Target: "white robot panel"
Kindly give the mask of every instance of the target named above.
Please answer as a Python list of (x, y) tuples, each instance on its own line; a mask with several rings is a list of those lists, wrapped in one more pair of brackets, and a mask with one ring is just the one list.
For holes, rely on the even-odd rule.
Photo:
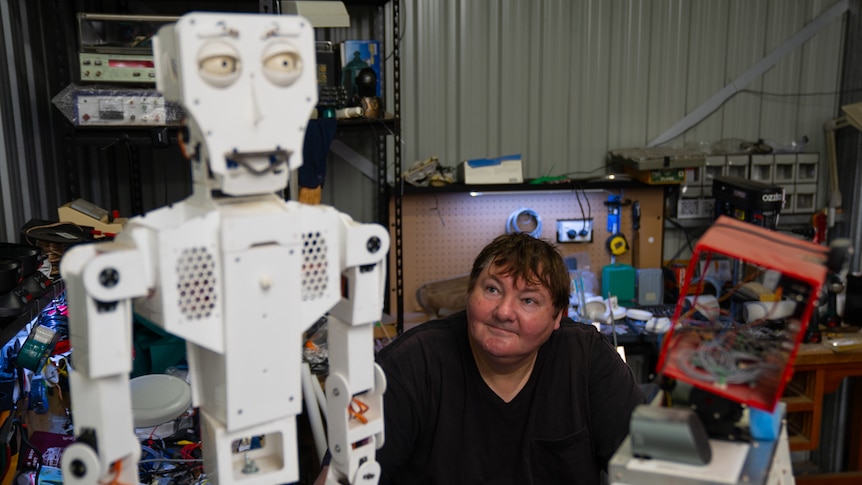
[[(70, 330), (76, 369), (69, 368), (76, 441), (68, 447), (62, 461), (64, 482), (76, 485), (116, 482), (135, 483), (140, 447), (131, 433), (129, 385), (132, 309), (170, 333), (186, 339), (193, 403), (199, 410), (205, 473), (211, 483), (258, 485), (293, 482), (298, 476), (295, 416), (302, 411), (302, 332), (331, 312), (329, 397), (326, 402), (329, 446), (334, 450), (331, 477), (357, 484), (375, 483), (380, 473), (373, 452), (383, 442), (382, 399), (386, 380), (373, 359), (373, 327), (382, 315), (388, 232), (379, 224), (361, 224), (328, 206), (310, 206), (281, 198), (291, 170), (300, 167), (305, 128), (317, 100), (313, 30), (307, 20), (293, 16), (191, 12), (153, 38), (158, 87), (168, 100), (180, 102), (185, 111), (185, 153), (189, 158), (194, 181), (193, 194), (184, 201), (132, 219), (114, 242), (71, 249), (61, 263), (70, 301)], [(255, 436), (264, 436), (262, 448), (235, 452), (235, 443)], [(347, 411), (355, 398), (369, 408), (362, 420), (353, 419)]]
[(152, 236), (145, 239), (151, 243), (144, 247), (152, 248), (158, 269), (155, 287), (145, 296), (135, 301), (135, 312), (175, 335), (217, 352), (224, 351), (224, 334), (222, 330), (223, 302), (223, 282), (220, 277), (221, 265), (221, 250), (219, 243), (220, 214), (216, 211), (205, 211), (187, 204), (181, 204), (157, 210), (143, 218), (132, 218), (119, 238), (132, 231), (136, 233), (149, 232)]
[(184, 16), (176, 23), (162, 28), (154, 41), (157, 87), (168, 100), (181, 103), (188, 117), (189, 135), (187, 151), (197, 163), (195, 179), (202, 184), (206, 178), (212, 189), (231, 195), (246, 195), (275, 192), (287, 185), (289, 171), (302, 165), (301, 150), (307, 121), (317, 102), (316, 77), (301, 74), (313, 70), (315, 57), (312, 26), (304, 18), (292, 16), (273, 16), (265, 23), (260, 22), (260, 16), (251, 14), (196, 13)]

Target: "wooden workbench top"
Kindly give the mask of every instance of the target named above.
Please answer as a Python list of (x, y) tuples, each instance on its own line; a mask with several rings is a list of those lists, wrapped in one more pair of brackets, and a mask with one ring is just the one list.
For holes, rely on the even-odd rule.
[(850, 328), (846, 331), (834, 333), (825, 333), (821, 343), (805, 343), (801, 345), (794, 363), (794, 367), (829, 364), (854, 363), (862, 362), (862, 332), (855, 328)]

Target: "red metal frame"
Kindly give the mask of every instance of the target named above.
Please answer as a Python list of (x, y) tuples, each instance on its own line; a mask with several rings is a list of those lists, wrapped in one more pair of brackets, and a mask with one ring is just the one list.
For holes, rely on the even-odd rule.
[[(784, 234), (725, 216), (720, 216), (698, 241), (694, 249), (680, 294), (673, 319), (673, 325), (665, 337), (657, 366), (659, 374), (685, 382), (727, 399), (771, 412), (780, 399), (793, 371), (792, 365), (804, 336), (807, 325), (815, 308), (819, 293), (827, 275), (828, 248)], [(693, 376), (679, 365), (681, 357), (716, 334), (712, 331), (700, 331), (681, 318), (686, 296), (700, 294), (702, 289), (697, 281), (692, 289), (692, 279), (702, 258), (709, 260), (716, 255), (721, 255), (768, 270), (774, 270), (802, 285), (809, 287), (807, 300), (796, 302), (804, 308), (798, 315), (798, 322), (788, 326), (785, 341), (781, 342), (781, 358), (772, 362), (782, 367), (778, 373), (767, 373), (765, 377), (749, 384), (716, 383)], [(743, 328), (746, 324), (737, 323), (737, 328)]]

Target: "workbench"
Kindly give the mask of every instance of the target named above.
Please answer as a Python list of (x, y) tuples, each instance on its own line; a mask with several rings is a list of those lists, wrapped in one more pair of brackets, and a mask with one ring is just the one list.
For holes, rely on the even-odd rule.
[[(824, 336), (823, 342), (802, 344), (793, 365), (794, 374), (785, 391), (783, 399), (787, 404), (787, 417), (791, 451), (810, 451), (820, 448), (824, 397), (836, 391), (845, 378), (862, 376), (862, 333), (855, 331)], [(848, 441), (849, 453), (846, 472), (814, 475), (797, 475), (796, 484), (862, 484), (862, 413), (851, 411), (848, 420)], [(850, 404), (862, 402), (862, 386), (853, 386), (849, 400)]]

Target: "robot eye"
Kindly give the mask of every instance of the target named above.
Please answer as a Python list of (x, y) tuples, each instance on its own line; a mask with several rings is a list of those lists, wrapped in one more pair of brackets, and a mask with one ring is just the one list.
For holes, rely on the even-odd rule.
[(301, 76), (303, 68), (302, 58), (298, 50), (291, 44), (282, 42), (270, 45), (265, 51), (263, 57), (263, 71), (266, 77), (274, 84), (279, 86), (286, 87), (292, 84)]
[(216, 76), (229, 76), (237, 72), (239, 68), (239, 61), (233, 57), (227, 56), (214, 56), (201, 60), (200, 66), (202, 70), (208, 74)]
[(199, 72), (202, 78), (208, 83), (216, 87), (226, 87), (230, 85), (239, 77), (241, 70), (241, 64), (238, 54), (232, 46), (222, 42), (212, 42), (204, 46), (200, 51), (198, 57), (198, 62)]

